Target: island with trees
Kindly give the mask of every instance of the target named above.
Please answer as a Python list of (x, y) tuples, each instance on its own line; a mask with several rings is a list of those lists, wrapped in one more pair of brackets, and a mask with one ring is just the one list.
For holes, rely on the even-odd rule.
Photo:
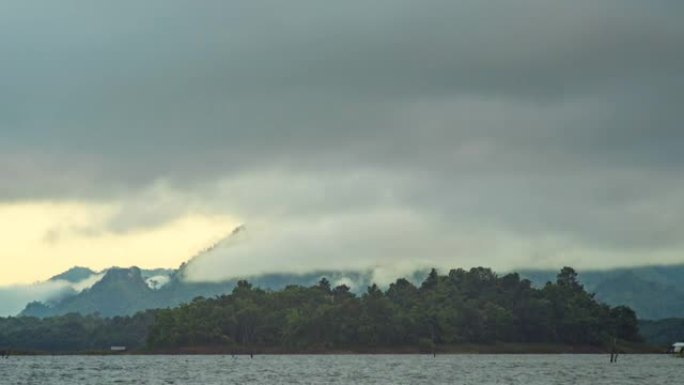
[(405, 279), (398, 279), (384, 291), (372, 284), (364, 293), (356, 294), (345, 285), (333, 286), (325, 277), (312, 287), (290, 286), (278, 291), (269, 291), (254, 287), (248, 281), (239, 281), (232, 293), (211, 298), (199, 298), (175, 308), (149, 310), (125, 317), (102, 318), (95, 315), (71, 314), (48, 318), (20, 317), (0, 318), (0, 347), (27, 352), (104, 352), (111, 346), (127, 346), (129, 352), (151, 353), (373, 353), (459, 352), (468, 347), (476, 351), (495, 352), (502, 346), (516, 352), (541, 351), (606, 351), (617, 343), (623, 346), (640, 346), (639, 325), (634, 311), (624, 306), (611, 307), (599, 302), (578, 283), (576, 271), (568, 267), (562, 268), (555, 281), (538, 288), (515, 273), (499, 276), (490, 269), (480, 267), (467, 270), (455, 269), (442, 276), (434, 268), (421, 284), (416, 285)]

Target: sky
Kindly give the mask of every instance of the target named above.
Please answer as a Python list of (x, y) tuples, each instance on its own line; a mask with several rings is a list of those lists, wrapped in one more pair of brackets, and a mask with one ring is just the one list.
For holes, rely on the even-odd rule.
[(313, 0), (155, 1), (9, 1), (0, 4), (0, 285), (16, 287), (45, 279), (78, 264), (98, 270), (111, 266), (174, 267), (243, 224), (248, 230), (233, 246), (219, 248), (193, 267), (194, 280), (215, 280), (238, 275), (330, 269), (379, 268), (398, 275), (416, 268), (489, 266), (499, 271), (523, 268), (558, 268), (567, 264), (581, 270), (651, 264), (684, 263), (684, 132), (681, 121), (684, 102), (684, 3), (672, 0), (483, 1), (395, 0), (322, 2)]

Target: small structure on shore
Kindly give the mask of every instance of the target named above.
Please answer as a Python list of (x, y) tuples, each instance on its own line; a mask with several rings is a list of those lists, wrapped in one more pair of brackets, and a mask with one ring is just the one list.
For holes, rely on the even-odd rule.
[(110, 349), (111, 352), (123, 352), (127, 351), (127, 350), (126, 346), (111, 346)]
[(669, 350), (669, 353), (674, 354), (672, 355), (684, 356), (684, 342), (674, 342)]

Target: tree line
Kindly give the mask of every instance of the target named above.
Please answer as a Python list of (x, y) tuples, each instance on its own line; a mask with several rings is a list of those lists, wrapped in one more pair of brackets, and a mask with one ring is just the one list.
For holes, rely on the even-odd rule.
[(361, 347), (391, 347), (451, 345), (465, 343), (515, 342), (524, 343), (546, 343), (596, 346), (610, 343), (614, 339), (639, 342), (638, 322), (634, 311), (624, 306), (611, 307), (598, 302), (577, 280), (577, 273), (571, 268), (562, 268), (555, 281), (539, 289), (515, 273), (499, 277), (492, 270), (480, 267), (466, 271), (462, 269), (451, 270), (447, 275), (440, 275), (433, 269), (419, 287), (404, 279), (399, 279), (383, 291), (374, 284), (358, 297), (345, 284), (334, 287), (324, 278), (314, 287), (290, 286), (274, 292), (254, 288), (247, 281), (240, 281), (231, 294), (209, 299), (200, 298), (174, 309), (158, 311), (148, 338), (149, 347), (166, 348), (196, 346), (217, 346), (243, 348), (278, 347), (291, 351), (350, 349)]
[(83, 315), (76, 313), (45, 318), (31, 317), (16, 317), (0, 318), (0, 350), (10, 350), (16, 352), (49, 352), (53, 353), (98, 352), (108, 350), (111, 346), (122, 345), (132, 349), (144, 348), (150, 327), (154, 324), (156, 310), (150, 310), (135, 314), (135, 316), (103, 318), (97, 315)]
[(272, 348), (282, 351), (313, 351), (416, 347), (424, 349), (467, 343), (483, 344), (501, 342), (601, 346), (615, 340), (640, 341), (637, 317), (630, 308), (623, 306), (611, 307), (599, 302), (578, 283), (576, 271), (567, 267), (562, 269), (555, 280), (538, 289), (515, 273), (499, 276), (490, 269), (479, 267), (468, 270), (455, 269), (442, 276), (434, 268), (419, 286), (405, 279), (398, 279), (385, 290), (373, 285), (359, 296), (343, 285), (333, 287), (325, 277), (312, 287), (290, 286), (278, 291), (269, 291), (253, 287), (248, 281), (239, 281), (232, 293), (212, 298), (199, 298), (176, 308), (144, 311), (130, 317), (101, 318), (95, 315), (72, 314), (41, 319), (32, 317), (0, 318), (0, 348), (58, 352), (103, 350), (115, 345), (123, 345), (131, 349), (170, 350), (189, 347), (204, 347), (239, 350)]

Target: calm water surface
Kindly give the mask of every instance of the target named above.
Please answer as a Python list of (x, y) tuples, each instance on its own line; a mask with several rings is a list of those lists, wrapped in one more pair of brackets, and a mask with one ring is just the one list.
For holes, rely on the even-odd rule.
[(484, 384), (668, 384), (684, 371), (684, 360), (662, 355), (622, 355), (617, 364), (610, 364), (608, 355), (445, 355), (435, 357), (420, 355), (360, 355), (326, 356), (256, 356), (252, 359), (242, 356), (235, 358), (228, 356), (65, 356), (15, 357), (0, 361), (0, 384), (13, 385), (45, 384), (66, 385), (93, 384), (196, 384), (203, 385), (226, 384)]

